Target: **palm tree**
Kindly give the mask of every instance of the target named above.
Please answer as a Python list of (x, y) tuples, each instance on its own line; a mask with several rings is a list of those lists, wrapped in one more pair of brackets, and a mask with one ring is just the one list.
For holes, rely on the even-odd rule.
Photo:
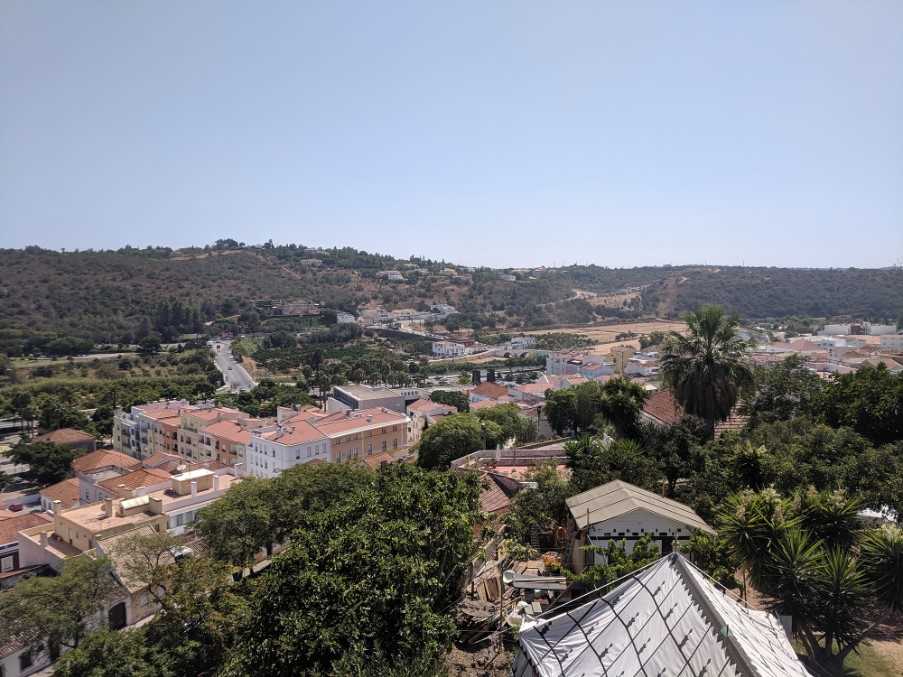
[(727, 419), (738, 399), (741, 389), (752, 383), (752, 372), (744, 357), (745, 343), (737, 334), (738, 320), (735, 316), (727, 316), (721, 307), (706, 305), (685, 317), (689, 331), (686, 336), (673, 332), (665, 344), (661, 361), (661, 368), (665, 381), (686, 413), (704, 419), (711, 436), (717, 421)]

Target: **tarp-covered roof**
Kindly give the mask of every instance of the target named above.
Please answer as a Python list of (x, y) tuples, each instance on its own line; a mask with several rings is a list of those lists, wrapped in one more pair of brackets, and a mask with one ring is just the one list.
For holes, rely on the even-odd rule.
[(591, 675), (713, 677), (810, 677), (809, 673), (798, 659), (779, 620), (767, 612), (749, 609), (719, 588), (678, 553), (673, 553), (633, 575), (611, 592), (561, 614), (524, 625), (519, 635), (520, 649), (514, 668), (514, 677), (586, 676)]

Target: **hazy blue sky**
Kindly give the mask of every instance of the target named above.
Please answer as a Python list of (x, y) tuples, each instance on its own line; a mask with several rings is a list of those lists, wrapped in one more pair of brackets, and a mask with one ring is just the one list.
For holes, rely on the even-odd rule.
[(104, 2), (5, 0), (0, 5), (0, 246), (95, 247), (204, 244), (224, 235), (243, 240), (353, 246), (403, 256), (415, 253), (472, 265), (594, 263), (614, 266), (694, 262), (813, 266), (884, 266), (903, 260), (903, 1), (716, 2), (422, 2)]

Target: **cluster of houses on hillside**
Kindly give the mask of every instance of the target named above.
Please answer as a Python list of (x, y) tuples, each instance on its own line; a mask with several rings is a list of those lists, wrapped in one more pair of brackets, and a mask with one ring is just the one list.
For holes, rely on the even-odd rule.
[[(787, 340), (777, 340), (756, 344), (751, 351), (752, 362), (759, 364), (774, 364), (795, 353), (805, 359), (807, 367), (824, 378), (834, 374), (852, 373), (865, 366), (883, 365), (894, 374), (903, 371), (903, 334), (891, 333), (869, 334), (827, 334), (823, 331), (816, 335), (801, 336)], [(848, 325), (827, 325), (831, 329), (850, 330)]]

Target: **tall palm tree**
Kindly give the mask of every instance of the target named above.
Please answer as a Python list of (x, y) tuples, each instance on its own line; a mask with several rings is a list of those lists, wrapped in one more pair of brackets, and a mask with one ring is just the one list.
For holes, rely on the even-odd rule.
[(686, 413), (701, 418), (706, 422), (709, 433), (713, 433), (716, 422), (727, 419), (738, 399), (742, 388), (752, 383), (752, 371), (745, 358), (744, 352), (746, 345), (737, 332), (739, 322), (736, 316), (727, 316), (719, 306), (705, 305), (685, 317), (689, 330), (686, 336), (674, 332), (666, 342), (661, 361), (661, 368), (665, 381)]

